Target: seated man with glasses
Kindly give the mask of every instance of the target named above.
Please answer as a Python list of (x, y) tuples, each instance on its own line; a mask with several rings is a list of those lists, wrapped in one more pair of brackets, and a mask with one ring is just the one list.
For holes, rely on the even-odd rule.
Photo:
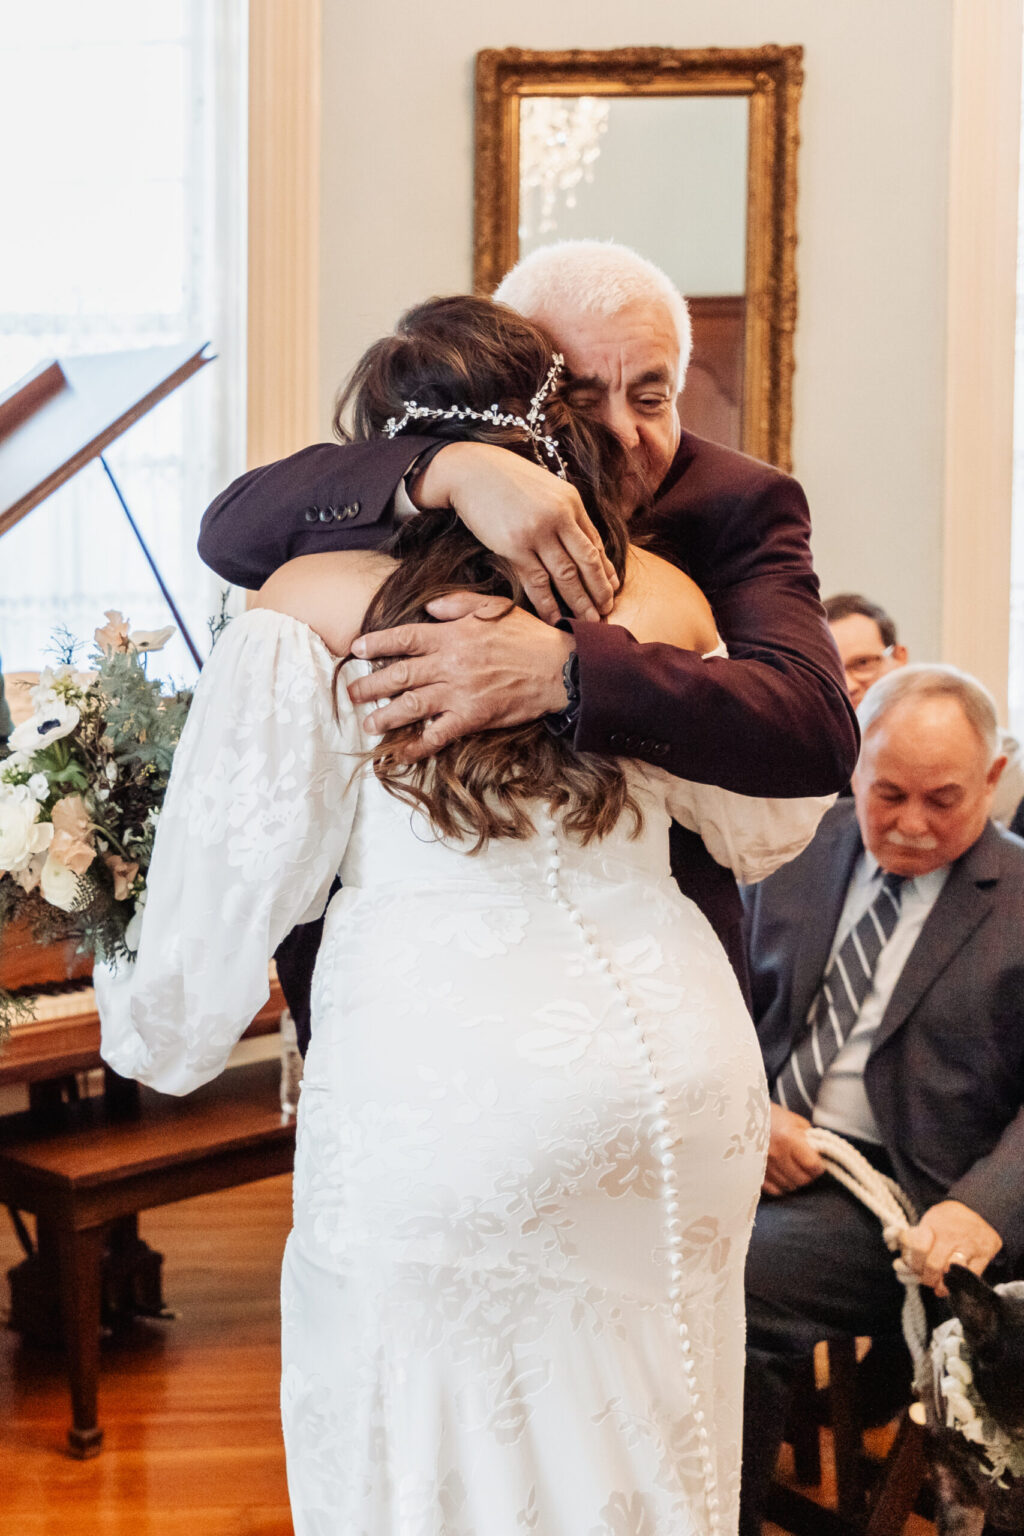
[[(858, 708), (867, 689), (880, 677), (907, 664), (910, 657), (906, 647), (898, 642), (895, 620), (880, 606), (857, 593), (841, 593), (824, 600), (825, 613), (844, 670), (847, 689), (854, 707)], [(1008, 826), (1020, 811), (1019, 826), (1024, 826), (1024, 754), (1016, 738), (1006, 730), (1000, 730), (1000, 754), (1006, 757), (1007, 764), (997, 789), (991, 813), (992, 819)]]
[(878, 677), (895, 668), (906, 664), (908, 657), (907, 649), (897, 642), (896, 624), (882, 608), (860, 595), (843, 593), (824, 601), (826, 616), (840, 655), (851, 700), (856, 708), (867, 689)]

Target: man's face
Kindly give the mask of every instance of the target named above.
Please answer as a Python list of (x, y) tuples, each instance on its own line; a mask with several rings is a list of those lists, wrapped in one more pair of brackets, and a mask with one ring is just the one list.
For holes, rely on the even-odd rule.
[(907, 653), (905, 647), (898, 645), (886, 647), (876, 622), (866, 615), (853, 614), (830, 622), (830, 627), (845, 672), (847, 688), (854, 707), (858, 706), (868, 688), (882, 675), (907, 663)]
[(551, 333), (565, 358), (571, 378), (568, 393), (571, 402), (612, 429), (637, 461), (648, 491), (653, 494), (667, 473), (679, 442), (681, 429), (676, 407), (680, 345), (668, 307), (652, 300), (632, 303), (610, 317), (583, 313), (532, 316)]
[(891, 708), (866, 734), (852, 782), (857, 815), (864, 843), (884, 870), (909, 877), (925, 874), (957, 859), (979, 838), (989, 815), (994, 789), (1006, 760), (1000, 756), (989, 766), (985, 747), (971, 727), (957, 699), (941, 696), (908, 700)]

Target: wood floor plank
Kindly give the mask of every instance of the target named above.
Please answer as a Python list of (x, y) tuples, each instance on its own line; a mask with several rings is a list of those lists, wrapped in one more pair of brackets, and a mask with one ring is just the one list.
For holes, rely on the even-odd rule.
[[(164, 1293), (178, 1315), (173, 1322), (146, 1322), (104, 1347), (99, 1412), (105, 1432), (104, 1452), (91, 1462), (76, 1462), (62, 1452), (70, 1411), (60, 1355), (54, 1351), (24, 1347), (8, 1329), (0, 1332), (0, 1478), (3, 1536), (291, 1536), (278, 1405), (280, 1260), (290, 1221), (290, 1178), (278, 1178), (143, 1214), (141, 1234), (165, 1255)], [(0, 1213), (0, 1271), (4, 1272), (22, 1256), (5, 1214)]]

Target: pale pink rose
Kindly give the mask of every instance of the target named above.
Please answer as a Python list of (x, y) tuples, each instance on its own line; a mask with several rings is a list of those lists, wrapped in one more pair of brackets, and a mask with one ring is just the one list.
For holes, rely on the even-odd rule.
[(105, 615), (108, 621), (107, 625), (94, 632), (95, 644), (105, 653), (126, 652), (130, 649), (128, 625), (118, 610), (106, 610)]
[(82, 875), (88, 870), (96, 855), (95, 849), (85, 842), (75, 838), (65, 832), (55, 832), (49, 851), (52, 857), (77, 875)]
[(67, 833), (70, 837), (85, 842), (92, 841), (93, 829), (84, 801), (79, 794), (71, 794), (63, 797), (56, 802), (51, 813), (51, 818), (55, 831)]
[(138, 872), (139, 866), (137, 862), (128, 861), (116, 854), (108, 853), (103, 856), (103, 861), (111, 871), (114, 879), (114, 898), (118, 901), (125, 900), (129, 895), (133, 884)]
[(54, 828), (54, 835), (50, 850), (51, 855), (77, 875), (83, 875), (89, 868), (95, 857), (93, 842), (94, 831), (81, 796), (71, 794), (59, 800), (53, 808), (51, 815)]

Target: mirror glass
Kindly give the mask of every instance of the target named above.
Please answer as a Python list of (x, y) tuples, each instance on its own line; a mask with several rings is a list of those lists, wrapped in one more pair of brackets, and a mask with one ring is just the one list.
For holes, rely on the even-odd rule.
[[(743, 367), (746, 278), (749, 100), (746, 96), (616, 97), (564, 96), (523, 97), (519, 115), (519, 255), (556, 240), (586, 238), (618, 240), (640, 251), (667, 272), (690, 303), (695, 350), (679, 408), (684, 426), (735, 448), (742, 446)], [(656, 167), (672, 166), (671, 195)]]
[(753, 49), (564, 51), (486, 50), (477, 56), (474, 254), (476, 290), (489, 294), (516, 260), (539, 245), (572, 238), (613, 239), (633, 247), (666, 270), (690, 303), (694, 346), (679, 414), (689, 429), (789, 469), (794, 328), (796, 316), (795, 243), (797, 110), (802, 78), (802, 49), (770, 45)]

